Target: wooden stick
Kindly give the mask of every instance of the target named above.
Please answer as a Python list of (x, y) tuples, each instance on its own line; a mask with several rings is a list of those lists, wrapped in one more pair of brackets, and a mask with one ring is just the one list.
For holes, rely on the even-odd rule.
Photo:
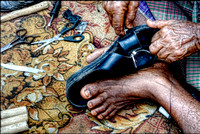
[(19, 115), (8, 118), (6, 118), (1, 120), (1, 127), (9, 125), (14, 124), (19, 122), (28, 121), (28, 114), (27, 113), (25, 114)]
[(15, 18), (31, 14), (37, 12), (41, 10), (47, 9), (49, 6), (49, 1), (43, 1), (43, 2), (36, 4), (32, 6), (21, 9), (14, 11), (11, 12), (1, 17), (1, 23), (7, 21), (11, 20)]
[(26, 121), (22, 121), (24, 122), (20, 122), (10, 125), (1, 127), (1, 133), (6, 133), (4, 134), (11, 133), (16, 133), (28, 130), (29, 129), (28, 125)]
[(27, 114), (27, 110), (26, 106), (21, 106), (21, 107), (10, 109), (5, 110), (1, 111), (1, 119), (2, 119), (14, 116), (23, 114)]

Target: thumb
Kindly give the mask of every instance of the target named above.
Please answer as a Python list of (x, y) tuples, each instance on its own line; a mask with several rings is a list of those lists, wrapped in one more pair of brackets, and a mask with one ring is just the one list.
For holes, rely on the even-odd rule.
[(152, 28), (159, 28), (160, 29), (164, 27), (165, 26), (170, 25), (176, 21), (172, 20), (157, 20), (155, 21), (147, 20), (147, 25)]

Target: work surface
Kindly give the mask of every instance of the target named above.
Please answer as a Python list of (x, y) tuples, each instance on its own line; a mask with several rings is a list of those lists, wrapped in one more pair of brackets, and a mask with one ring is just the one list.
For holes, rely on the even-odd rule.
[[(36, 74), (10, 70), (1, 68), (1, 110), (9, 109), (21, 106), (27, 106), (29, 117), (28, 123), (30, 130), (26, 132), (51, 133), (59, 132), (62, 133), (111, 133), (131, 132), (138, 133), (166, 133), (169, 131), (173, 133), (179, 133), (179, 128), (170, 122), (161, 114), (157, 110), (159, 106), (156, 103), (148, 101), (135, 103), (135, 104), (124, 108), (116, 114), (112, 120), (100, 120), (95, 117), (91, 116), (89, 109), (76, 109), (71, 106), (67, 100), (65, 88), (65, 82), (69, 76), (86, 65), (86, 56), (90, 54), (95, 48), (103, 47), (112, 44), (117, 37), (109, 22), (107, 15), (100, 2), (94, 2), (88, 1), (76, 2), (62, 1), (62, 6), (59, 13), (59, 16), (53, 20), (51, 27), (46, 27), (50, 19), (49, 14), (52, 8), (52, 4), (48, 9), (9, 21), (5, 22), (1, 24), (1, 47), (10, 42), (15, 36), (15, 31), (21, 27), (27, 29), (27, 35), (41, 35), (33, 41), (37, 41), (54, 37), (62, 28), (66, 24), (67, 20), (63, 18), (62, 14), (66, 9), (70, 9), (73, 13), (81, 16), (83, 21), (87, 21), (88, 25), (84, 34), (84, 40), (78, 43), (63, 41), (57, 41), (43, 48), (39, 51), (35, 52), (33, 51), (39, 46), (35, 45), (28, 45), (26, 44), (18, 45), (1, 54), (1, 63), (12, 63), (16, 65), (32, 67), (41, 67), (46, 72)], [(66, 35), (73, 35), (75, 31), (71, 31)]]

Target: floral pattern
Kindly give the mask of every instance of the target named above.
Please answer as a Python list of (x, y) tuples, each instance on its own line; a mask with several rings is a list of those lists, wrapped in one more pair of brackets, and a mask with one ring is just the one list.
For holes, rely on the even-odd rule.
[[(40, 12), (19, 18), (1, 24), (1, 47), (10, 42), (15, 36), (15, 31), (21, 27), (27, 29), (27, 35), (40, 35), (33, 41), (38, 41), (54, 37), (68, 21), (63, 18), (62, 14), (66, 9), (70, 9), (73, 13), (81, 16), (83, 21), (88, 21), (88, 26), (83, 34), (84, 40), (78, 43), (63, 41), (56, 41), (35, 52), (33, 51), (41, 44), (32, 45), (24, 44), (18, 45), (1, 54), (1, 63), (11, 64), (15, 65), (24, 66), (41, 69), (45, 71), (37, 74), (10, 70), (1, 67), (1, 110), (9, 109), (21, 106), (27, 106), (29, 118), (28, 124), (30, 129), (24, 133), (60, 133), (71, 132), (82, 132), (83, 128), (82, 126), (77, 124), (82, 118), (84, 121), (84, 131), (90, 133), (94, 132), (101, 133), (117, 133), (128, 132), (133, 133), (142, 129), (138, 129), (141, 125), (153, 127), (148, 122), (157, 110), (157, 105), (148, 102), (138, 103), (131, 107), (127, 107), (121, 111), (111, 120), (99, 120), (91, 115), (89, 110), (80, 109), (76, 109), (67, 101), (65, 89), (65, 82), (70, 75), (87, 65), (86, 58), (95, 48), (107, 46), (114, 42), (117, 37), (108, 20), (108, 17), (99, 1), (62, 1), (62, 7), (57, 18), (54, 19), (51, 26), (47, 27), (50, 17), (49, 13), (52, 8), (53, 4), (46, 10), (40, 11)], [(68, 36), (76, 34), (76, 31), (70, 31), (63, 36)], [(165, 124), (166, 120), (163, 116), (160, 120)], [(177, 133), (177, 128), (173, 127), (173, 132)], [(161, 129), (166, 133), (168, 130)], [(156, 131), (152, 129), (151, 133), (156, 132)]]

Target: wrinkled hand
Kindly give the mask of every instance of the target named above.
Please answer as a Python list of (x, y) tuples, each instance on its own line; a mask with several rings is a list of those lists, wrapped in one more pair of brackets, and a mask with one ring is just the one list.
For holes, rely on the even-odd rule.
[(103, 1), (103, 7), (107, 13), (111, 24), (113, 27), (117, 35), (125, 35), (124, 28), (124, 24), (125, 22), (125, 27), (129, 29), (133, 27), (133, 21), (135, 17), (137, 9), (139, 5), (139, 1)]
[(159, 59), (162, 59), (169, 63), (179, 60), (194, 53), (195, 52), (200, 50), (200, 24), (191, 22), (186, 22), (175, 20), (167, 20), (169, 21), (162, 20), (154, 21), (147, 20), (147, 25), (152, 28), (159, 28), (160, 30), (153, 36), (151, 44), (149, 48), (151, 53), (157, 55)]

